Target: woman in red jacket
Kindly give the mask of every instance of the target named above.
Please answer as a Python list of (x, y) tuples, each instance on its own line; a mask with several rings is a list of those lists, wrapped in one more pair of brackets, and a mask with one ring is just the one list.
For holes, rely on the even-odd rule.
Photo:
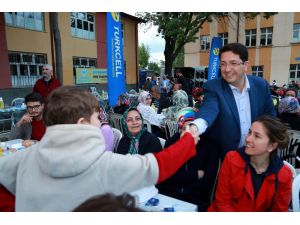
[(255, 121), (250, 128), (249, 133), (246, 139), (246, 147), (238, 150), (228, 152), (223, 162), (220, 170), (215, 198), (214, 202), (210, 206), (208, 211), (242, 211), (244, 212), (249, 211), (255, 212), (262, 211), (288, 211), (288, 207), (291, 200), (292, 172), (277, 155), (277, 149), (283, 149), (289, 144), (289, 138), (288, 127), (277, 119), (269, 116), (262, 116)]

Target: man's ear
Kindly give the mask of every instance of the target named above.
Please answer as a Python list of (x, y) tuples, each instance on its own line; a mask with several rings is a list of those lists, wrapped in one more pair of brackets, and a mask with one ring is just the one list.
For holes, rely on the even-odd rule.
[(245, 61), (244, 64), (244, 72), (246, 73), (248, 70), (250, 63), (249, 65), (249, 61)]

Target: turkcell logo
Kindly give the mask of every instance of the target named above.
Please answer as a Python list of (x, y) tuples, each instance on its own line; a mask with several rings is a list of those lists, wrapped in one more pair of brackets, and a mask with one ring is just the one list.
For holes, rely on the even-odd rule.
[(120, 18), (120, 13), (118, 12), (111, 12), (111, 15), (115, 22), (119, 22)]
[(217, 56), (219, 55), (219, 53), (220, 49), (218, 48), (214, 48), (213, 50), (213, 54)]

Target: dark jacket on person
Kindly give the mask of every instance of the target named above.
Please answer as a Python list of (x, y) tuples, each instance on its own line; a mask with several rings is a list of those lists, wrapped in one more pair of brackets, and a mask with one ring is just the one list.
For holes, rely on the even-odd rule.
[(163, 95), (161, 95), (159, 101), (158, 99), (159, 104), (157, 113), (159, 114), (163, 111), (162, 110), (171, 106), (171, 103), (170, 98)]
[[(218, 167), (216, 165), (218, 162), (218, 156), (217, 152), (210, 151), (210, 149), (205, 149), (201, 141), (196, 145), (197, 155), (192, 158), (185, 163), (175, 174), (165, 181), (157, 185), (158, 190), (159, 188), (159, 193), (179, 199), (188, 202), (198, 205), (198, 211), (206, 211), (209, 205), (210, 201), (210, 195), (213, 188), (216, 175)], [(173, 144), (180, 139), (180, 133), (177, 133), (167, 140), (164, 147), (167, 147)], [(199, 179), (198, 176), (198, 170), (204, 170), (204, 176)]]
[[(147, 153), (153, 153), (158, 152), (162, 150), (162, 147), (159, 140), (156, 136), (151, 133), (150, 133), (147, 131), (145, 131), (142, 135), (139, 140), (138, 153), (138, 154), (143, 155)], [(119, 143), (116, 153), (122, 154), (126, 155), (129, 151), (130, 145), (130, 140), (126, 135), (122, 137)]]
[(298, 114), (292, 113), (283, 113), (279, 115), (280, 120), (285, 123), (288, 123), (290, 127), (292, 130), (296, 130), (300, 131), (300, 116), (296, 115)]
[(123, 114), (129, 107), (128, 105), (120, 105), (122, 106), (117, 106), (113, 108), (114, 112), (115, 113), (119, 114)]

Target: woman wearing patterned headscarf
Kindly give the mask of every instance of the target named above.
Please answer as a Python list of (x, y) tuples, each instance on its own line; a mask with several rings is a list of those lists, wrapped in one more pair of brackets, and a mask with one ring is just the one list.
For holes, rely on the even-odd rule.
[[(202, 140), (196, 145), (197, 155), (192, 158), (188, 161), (171, 177), (157, 186), (159, 193), (179, 199), (184, 201), (189, 202), (198, 206), (198, 211), (206, 211), (209, 205), (210, 199), (210, 193), (213, 188), (214, 183), (214, 179), (217, 173), (217, 169), (215, 165), (218, 161), (218, 155), (209, 149), (204, 149)], [(198, 110), (191, 107), (187, 107), (180, 110), (177, 114), (177, 118), (176, 120), (179, 128), (179, 132), (173, 135), (171, 138), (167, 139), (164, 147), (167, 147), (173, 144), (180, 139), (180, 135), (185, 129), (187, 125), (193, 121)]]
[(183, 108), (188, 107), (189, 102), (188, 101), (188, 96), (186, 92), (182, 90), (178, 90), (176, 91), (175, 91), (172, 98), (173, 106), (172, 106), (168, 108), (167, 109), (165, 113), (166, 118), (170, 120), (176, 120), (177, 113)]
[(121, 139), (118, 146), (116, 153), (123, 154), (128, 154), (126, 153), (135, 154), (139, 154), (143, 155), (147, 153), (159, 152), (162, 148), (159, 139), (154, 135), (148, 132), (145, 127), (143, 122), (143, 118), (140, 112), (135, 108), (130, 108), (123, 114), (122, 123), (125, 134)]
[(291, 128), (291, 129), (300, 131), (300, 108), (299, 103), (296, 97), (292, 97), (288, 96), (280, 100), (278, 107), (279, 118), (280, 118), (282, 122), (288, 123)]
[(102, 132), (105, 142), (107, 152), (108, 151), (113, 151), (114, 147), (114, 135), (113, 131), (111, 127), (108, 123), (107, 115), (103, 107), (100, 106), (99, 115), (99, 117), (98, 117), (101, 123), (101, 127), (100, 128)]

